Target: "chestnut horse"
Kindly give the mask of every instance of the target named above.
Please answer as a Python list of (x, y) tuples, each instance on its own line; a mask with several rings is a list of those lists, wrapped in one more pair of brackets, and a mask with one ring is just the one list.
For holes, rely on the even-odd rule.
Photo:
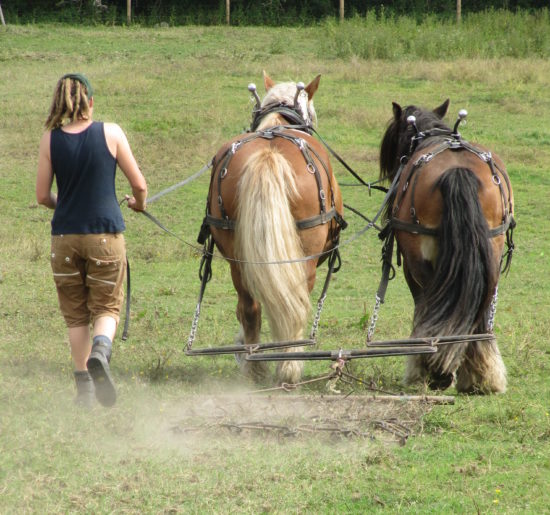
[[(236, 314), (241, 326), (235, 344), (251, 345), (259, 343), (262, 305), (269, 325), (272, 339), (276, 342), (300, 341), (311, 309), (309, 295), (315, 283), (317, 266), (324, 261), (337, 246), (340, 229), (346, 225), (342, 218), (343, 206), (340, 190), (332, 171), (327, 150), (309, 134), (316, 117), (312, 100), (321, 79), (318, 75), (307, 87), (300, 83), (275, 83), (264, 73), (265, 97), (262, 102), (253, 89), (258, 101), (251, 130), (230, 140), (221, 147), (214, 159), (205, 222), (217, 248), (230, 264), (232, 280), (238, 296)], [(280, 362), (276, 376), (280, 383), (297, 383), (301, 377), (303, 362), (299, 361)], [(266, 363), (240, 360), (244, 372), (257, 380), (267, 378), (268, 370)]]
[[(386, 250), (389, 254), (390, 265), (394, 238), (397, 243), (398, 265), (402, 257), (404, 274), (415, 303), (412, 336), (417, 337), (492, 333), (497, 287), (502, 268), (507, 269), (512, 255), (513, 193), (505, 167), (500, 158), (483, 147), (465, 142), (457, 131), (460, 118), (452, 131), (442, 122), (449, 104), (448, 100), (434, 110), (427, 110), (414, 106), (403, 107), (393, 102), (393, 115), (382, 140), (380, 154), (380, 178), (393, 181), (387, 208)], [(486, 393), (506, 391), (506, 370), (494, 337), (486, 341), (473, 341), (438, 347), (438, 353), (408, 357), (404, 382), (426, 381), (433, 389), (443, 389), (455, 383), (457, 391)]]

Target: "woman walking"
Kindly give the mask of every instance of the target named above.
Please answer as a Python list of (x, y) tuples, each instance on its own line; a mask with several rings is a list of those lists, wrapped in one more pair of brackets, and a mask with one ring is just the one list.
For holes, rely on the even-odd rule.
[[(123, 234), (125, 226), (115, 191), (115, 175), (117, 163), (132, 188), (132, 196), (126, 195), (128, 206), (136, 211), (143, 211), (146, 205), (147, 185), (134, 157), (125, 134), (117, 124), (92, 121), (94, 101), (92, 85), (83, 74), (73, 73), (65, 75), (58, 81), (40, 145), (36, 186), (36, 196), (38, 203), (54, 210), (52, 221), (51, 262), (61, 312), (67, 325), (77, 391), (76, 403), (91, 408), (95, 397), (103, 406), (112, 406), (116, 401), (116, 391), (109, 367), (113, 341), (120, 318), (120, 312), (123, 301), (123, 282), (126, 269), (126, 249)], [(52, 190), (54, 176), (57, 184), (57, 196)]]

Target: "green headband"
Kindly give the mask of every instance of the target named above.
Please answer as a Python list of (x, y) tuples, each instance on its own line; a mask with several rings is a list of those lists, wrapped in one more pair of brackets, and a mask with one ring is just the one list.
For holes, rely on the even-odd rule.
[(88, 98), (92, 98), (93, 94), (93, 89), (90, 82), (89, 81), (83, 74), (77, 73), (70, 73), (63, 76), (62, 80), (67, 78), (79, 81), (81, 83), (85, 86), (87, 90), (87, 94)]

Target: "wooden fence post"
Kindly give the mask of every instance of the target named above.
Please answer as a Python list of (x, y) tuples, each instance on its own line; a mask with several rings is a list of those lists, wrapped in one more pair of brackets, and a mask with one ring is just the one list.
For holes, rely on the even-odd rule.
[(461, 22), (461, 0), (457, 0), (456, 5), (456, 18), (457, 24), (460, 24)]
[(230, 25), (230, 0), (226, 0), (226, 24), (229, 25)]
[(128, 26), (131, 25), (131, 0), (127, 0), (127, 24)]
[(2, 10), (1, 3), (0, 6), (0, 19), (3, 26), (5, 26), (6, 25)]
[(344, 1), (346, 0), (340, 0), (339, 7), (339, 13), (340, 21), (341, 23), (344, 19), (344, 10), (345, 12), (344, 5)]

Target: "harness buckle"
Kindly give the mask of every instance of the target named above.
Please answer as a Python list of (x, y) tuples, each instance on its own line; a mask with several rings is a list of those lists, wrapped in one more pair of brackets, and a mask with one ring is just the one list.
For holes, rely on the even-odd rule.
[(423, 155), (419, 157), (415, 163), (415, 166), (418, 166), (422, 164), (430, 162), (433, 159), (434, 155), (433, 153), (426, 153), (428, 154), (423, 154)]
[(311, 174), (314, 175), (316, 172), (315, 166), (310, 162), (308, 162), (306, 166), (306, 170)]
[(488, 163), (491, 161), (492, 161), (492, 155), (490, 151), (486, 152), (480, 152), (479, 155), (480, 159)]

